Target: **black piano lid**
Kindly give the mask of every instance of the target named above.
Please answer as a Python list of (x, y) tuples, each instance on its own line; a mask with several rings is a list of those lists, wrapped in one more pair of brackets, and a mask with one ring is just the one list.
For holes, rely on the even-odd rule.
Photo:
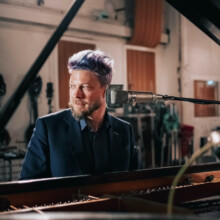
[(204, 32), (218, 44), (220, 45), (220, 0), (165, 0), (193, 23)]

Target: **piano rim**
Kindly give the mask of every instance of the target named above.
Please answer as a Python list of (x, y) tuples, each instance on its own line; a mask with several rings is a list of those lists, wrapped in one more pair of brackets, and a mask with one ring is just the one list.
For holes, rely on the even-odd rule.
[[(0, 195), (23, 192), (33, 191), (33, 189), (40, 190), (53, 189), (66, 187), (79, 186), (98, 184), (111, 183), (121, 181), (121, 182), (126, 181), (144, 179), (149, 179), (170, 176), (175, 176), (181, 167), (182, 166), (173, 166), (171, 167), (167, 167), (150, 169), (146, 169), (131, 171), (130, 172), (126, 171), (120, 172), (108, 173), (93, 175), (66, 176), (64, 177), (55, 177), (36, 179), (7, 182), (0, 183)], [(220, 163), (209, 163), (211, 164), (194, 165), (188, 168), (185, 174), (196, 173), (200, 173), (212, 171), (216, 171), (220, 170)]]

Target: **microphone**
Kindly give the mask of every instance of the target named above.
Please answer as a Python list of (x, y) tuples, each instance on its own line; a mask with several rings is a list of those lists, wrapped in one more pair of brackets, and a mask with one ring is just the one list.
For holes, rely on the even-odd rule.
[(130, 104), (134, 105), (137, 103), (147, 103), (151, 102), (160, 101), (164, 99), (162, 95), (155, 94), (151, 92), (132, 91), (125, 91), (115, 90), (111, 90), (110, 93), (110, 101), (109, 99), (110, 105), (114, 105), (121, 104), (119, 105), (126, 104)]
[(110, 108), (119, 108), (123, 107), (123, 104), (132, 104), (133, 106), (137, 103), (151, 103), (157, 101), (165, 101), (169, 100), (176, 101), (185, 101), (190, 102), (196, 104), (220, 104), (220, 101), (216, 100), (195, 99), (193, 98), (178, 97), (165, 95), (156, 94), (148, 91), (144, 92), (140, 91), (123, 91), (123, 86), (121, 85), (110, 85), (106, 92), (106, 96), (107, 106)]

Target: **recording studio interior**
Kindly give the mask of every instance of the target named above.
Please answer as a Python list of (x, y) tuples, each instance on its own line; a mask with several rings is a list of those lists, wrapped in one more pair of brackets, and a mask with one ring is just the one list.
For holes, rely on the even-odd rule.
[[(195, 218), (206, 216), (220, 217), (220, 193), (218, 185), (220, 184), (220, 141), (215, 142), (212, 135), (220, 136), (220, 72), (220, 2), (216, 0), (203, 0), (199, 1), (181, 0), (75, 0), (0, 0), (0, 220), (20, 212), (40, 216), (49, 211), (48, 219), (64, 219), (67, 214), (72, 212), (72, 219), (96, 219), (95, 213), (102, 213), (102, 218), (122, 219), (130, 211), (130, 219), (154, 219), (155, 215), (166, 213), (166, 204), (171, 184), (178, 171), (189, 162), (189, 166), (179, 181), (184, 187), (177, 187), (173, 210), (174, 213)], [(108, 113), (129, 123), (133, 126), (135, 146), (141, 159), (142, 167), (137, 171), (82, 176), (56, 177), (22, 181), (19, 177), (26, 152), (38, 117), (64, 110), (69, 108), (69, 76), (67, 66), (68, 58), (79, 51), (100, 49), (114, 59), (114, 69), (112, 81), (108, 87), (105, 95)], [(202, 204), (199, 210), (198, 200), (211, 201), (202, 211)], [(56, 211), (63, 212), (62, 218), (55, 215)], [(205, 146), (208, 150), (203, 153), (201, 149)], [(67, 196), (72, 193), (72, 200)], [(134, 211), (139, 217), (133, 216)], [(120, 212), (122, 216), (114, 214)], [(199, 155), (194, 157), (198, 151)]]

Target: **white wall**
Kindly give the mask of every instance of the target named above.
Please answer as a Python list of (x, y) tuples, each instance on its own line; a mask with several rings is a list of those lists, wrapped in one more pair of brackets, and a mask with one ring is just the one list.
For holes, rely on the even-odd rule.
[[(56, 8), (60, 1), (53, 1), (45, 0), (45, 8), (26, 8), (19, 6), (10, 6), (4, 4), (0, 4), (0, 13), (5, 16), (5, 19), (0, 21), (0, 73), (4, 76), (7, 87), (7, 94), (3, 97), (2, 107), (23, 78), (26, 73), (53, 32), (53, 30), (58, 22), (63, 17), (65, 8), (71, 1), (65, 0), (63, 5)], [(220, 54), (219, 46), (210, 39), (187, 20), (181, 17), (181, 24), (182, 40), (181, 45), (182, 63), (179, 63), (178, 55), (179, 51), (179, 14), (172, 8), (165, 4), (166, 10), (166, 28), (170, 28), (170, 42), (166, 45), (160, 45), (156, 48), (152, 50), (156, 53), (156, 93), (178, 96), (178, 77), (177, 68), (181, 65), (182, 91), (183, 97), (193, 97), (193, 79), (211, 79), (219, 81), (218, 71), (220, 68), (219, 58)], [(70, 24), (71, 28), (66, 32), (62, 38), (64, 40), (94, 43), (98, 48), (103, 50), (111, 55), (115, 61), (115, 72), (112, 83), (117, 84), (124, 84), (127, 89), (126, 64), (126, 40), (131, 34), (131, 29), (124, 25), (122, 20), (116, 24), (115, 22), (109, 24), (102, 21), (94, 21), (94, 18), (85, 17), (94, 5), (99, 8), (101, 4), (94, 4), (94, 0), (89, 0), (80, 10), (79, 16)], [(39, 100), (39, 115), (43, 115), (48, 112), (48, 108), (46, 96), (46, 83), (51, 80), (54, 84), (53, 112), (59, 110), (58, 105), (58, 69), (57, 48), (55, 48), (40, 71), (43, 81), (43, 88)], [(26, 94), (7, 126), (12, 138), (11, 146), (17, 143), (15, 142), (24, 140), (24, 132), (29, 124), (29, 104)], [(217, 126), (219, 122), (219, 117), (211, 118), (194, 118), (193, 104), (187, 103), (183, 103), (183, 123), (195, 126), (195, 146), (197, 147), (200, 136), (207, 136), (211, 128)], [(17, 19), (16, 22), (12, 22), (7, 18), (10, 16)], [(149, 48), (138, 48), (142, 50), (149, 50)], [(30, 11), (35, 16), (29, 17)], [(30, 19), (32, 23), (26, 23)], [(35, 1), (31, 1), (33, 6)], [(44, 20), (48, 17), (48, 21)], [(39, 22), (40, 25), (35, 24)]]
[[(2, 107), (17, 87), (45, 44), (50, 36), (46, 31), (40, 31), (24, 30), (4, 27), (0, 27), (0, 41), (5, 43), (0, 44), (0, 73), (2, 73), (7, 85), (7, 92), (2, 101)], [(123, 46), (126, 41), (119, 39), (95, 39), (95, 36), (90, 35), (90, 41), (72, 37), (65, 37), (61, 38), (64, 40), (94, 43), (96, 47), (111, 55), (115, 61), (115, 73), (113, 77), (113, 83), (118, 84), (124, 84), (124, 71), (122, 63), (124, 62), (123, 57)], [(43, 81), (43, 86), (41, 94), (40, 94), (38, 103), (39, 109), (39, 116), (46, 114), (48, 112), (48, 108), (46, 96), (46, 86), (47, 82), (52, 81), (54, 84), (54, 90), (53, 111), (59, 110), (58, 105), (58, 72), (57, 47), (56, 47), (42, 68), (39, 73)], [(24, 130), (29, 126), (29, 110), (30, 108), (27, 94), (26, 94), (11, 119), (7, 125), (7, 129), (9, 130), (11, 137), (13, 137), (11, 144), (16, 144), (16, 141), (23, 141)]]
[[(0, 27), (0, 42), (5, 42), (0, 44), (0, 71), (4, 78), (5, 82), (7, 86), (7, 92), (2, 101), (2, 107), (8, 99), (12, 95), (14, 91), (18, 86), (26, 73), (29, 69), (33, 62), (36, 58), (41, 50), (44, 44), (47, 42), (49, 35), (44, 33), (38, 32), (26, 31), (17, 29), (13, 29), (5, 27)], [(29, 121), (30, 120), (29, 113), (30, 108), (27, 93), (22, 100), (16, 111), (9, 122), (6, 128), (10, 131), (10, 136), (13, 137), (12, 144), (15, 144), (16, 141), (20, 141), (24, 140), (23, 135), (24, 130), (28, 127)], [(45, 113), (45, 108), (47, 108), (45, 97), (45, 90), (46, 82), (51, 78), (52, 71), (50, 71), (50, 65), (51, 59), (50, 57), (39, 73), (43, 79), (43, 87), (41, 95), (39, 99), (39, 114)]]
[[(20, 1), (13, 1), (17, 4), (0, 4), (1, 15), (6, 17), (0, 21), (0, 72), (3, 76), (7, 87), (7, 94), (2, 98), (1, 107), (5, 104), (11, 96), (49, 39), (55, 29), (56, 24), (58, 24), (64, 15), (63, 10), (73, 1), (67, 0), (63, 2), (62, 7), (57, 7), (58, 1), (51, 5), (51, 1), (46, 0), (43, 8), (36, 7), (35, 1), (29, 1), (24, 8)], [(97, 10), (103, 6), (103, 0), (98, 4), (94, 0), (86, 2), (80, 10), (79, 13), (70, 25), (70, 29), (63, 35), (62, 39), (65, 40), (91, 43), (92, 42), (99, 48), (110, 54), (116, 62), (115, 67), (116, 74), (113, 77), (113, 83), (123, 84), (124, 83), (123, 46), (126, 42), (123, 36), (131, 33), (128, 27), (121, 25), (121, 20), (116, 24), (107, 24), (102, 21), (95, 21), (86, 11), (90, 12), (91, 8), (95, 6)], [(48, 110), (46, 95), (46, 86), (47, 82), (54, 82), (54, 88), (53, 111), (59, 110), (58, 95), (58, 65), (57, 48), (56, 46), (43, 66), (39, 73), (43, 81), (43, 88), (38, 100), (39, 116), (47, 114)], [(28, 126), (30, 121), (30, 104), (26, 93), (6, 127), (9, 132), (12, 139), (10, 145), (23, 145), (16, 142), (24, 141), (24, 133)], [(80, 30), (77, 30), (77, 25), (80, 26)], [(9, 18), (16, 19), (12, 22)], [(103, 34), (101, 29), (104, 27)], [(113, 35), (114, 30), (116, 34)]]
[[(182, 59), (182, 93), (183, 97), (187, 97), (194, 98), (193, 81), (196, 80), (212, 80), (220, 82), (220, 76), (219, 72), (220, 68), (220, 46), (216, 43), (190, 22), (186, 18), (182, 17)], [(190, 125), (194, 126), (195, 130), (194, 137), (194, 145), (196, 150), (200, 145), (200, 137), (209, 136), (211, 130), (215, 128), (220, 125), (220, 117), (194, 117), (194, 105), (189, 103), (183, 103), (183, 122)], [(219, 98), (220, 96), (220, 87), (219, 89)]]
[(179, 65), (178, 53), (179, 35), (178, 29), (179, 17), (179, 13), (174, 9), (167, 4), (164, 4), (165, 10), (166, 11), (165, 28), (166, 28), (170, 30), (169, 43), (165, 45), (161, 45), (156, 48), (157, 53), (156, 62), (156, 89), (157, 93), (166, 95), (164, 94), (175, 96), (179, 96), (178, 89), (178, 78), (177, 69)]

